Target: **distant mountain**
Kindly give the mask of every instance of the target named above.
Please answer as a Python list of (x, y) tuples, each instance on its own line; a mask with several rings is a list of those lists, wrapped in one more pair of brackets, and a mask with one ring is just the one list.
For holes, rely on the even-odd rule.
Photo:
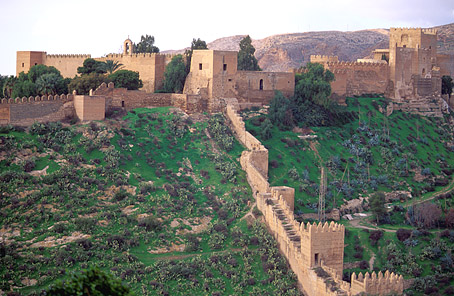
[[(253, 40), (253, 45), (256, 49), (256, 56), (262, 69), (268, 71), (287, 71), (287, 70), (300, 67), (310, 60), (310, 55), (337, 55), (341, 61), (353, 61), (359, 58), (369, 57), (373, 50), (379, 48), (389, 48), (389, 30), (385, 29), (375, 29), (350, 32), (332, 31), (327, 31), (285, 34), (274, 35), (263, 39)], [(454, 53), (454, 24), (446, 25), (435, 27), (438, 31), (439, 38), (438, 51), (441, 53)], [(220, 50), (239, 50), (239, 42), (245, 35), (238, 35), (234, 36), (221, 38), (207, 44), (209, 49)], [(164, 53), (182, 53), (185, 50), (167, 51)]]

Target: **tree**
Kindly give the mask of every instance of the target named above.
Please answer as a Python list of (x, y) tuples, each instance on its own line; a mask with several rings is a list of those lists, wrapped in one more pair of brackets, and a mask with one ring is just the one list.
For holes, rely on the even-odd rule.
[(61, 76), (61, 74), (59, 70), (52, 66), (48, 66), (40, 64), (41, 65), (38, 65), (32, 66), (27, 74), (28, 76), (28, 80), (33, 81), (31, 82), (35, 83), (39, 77), (45, 74), (55, 74), (59, 76)]
[(86, 74), (79, 77), (75, 77), (69, 84), (68, 86), (69, 92), (76, 90), (77, 94), (86, 95), (88, 95), (90, 90), (91, 89), (95, 90), (97, 88), (104, 82), (106, 83), (110, 82), (109, 78), (108, 78), (103, 75), (98, 74), (94, 72), (90, 74)]
[(438, 222), (441, 216), (442, 212), (439, 206), (430, 202), (426, 202), (426, 203), (419, 204), (414, 207), (414, 220), (416, 224), (420, 227), (430, 228), (434, 226), (434, 224)]
[(108, 77), (114, 84), (116, 88), (126, 88), (129, 90), (136, 90), (142, 87), (143, 85), (142, 81), (139, 78), (139, 73), (137, 72), (126, 70), (119, 70), (114, 73), (109, 75)]
[(115, 72), (115, 71), (120, 69), (124, 66), (120, 62), (111, 60), (106, 60), (104, 63), (104, 68), (107, 72), (107, 73), (111, 74)]
[(327, 100), (331, 94), (331, 87), (330, 83), (335, 80), (334, 74), (330, 71), (324, 69), (323, 65), (316, 63), (308, 63), (304, 69), (303, 73), (295, 76), (295, 98), (297, 103), (302, 101), (311, 100), (316, 103), (325, 107), (329, 106), (326, 104)]
[(446, 226), (452, 229), (454, 226), (454, 209), (450, 209), (446, 214), (445, 218)]
[(71, 278), (65, 281), (58, 281), (46, 291), (46, 295), (59, 296), (82, 295), (90, 295), (94, 296), (111, 295), (117, 296), (124, 295), (132, 295), (129, 288), (123, 285), (119, 279), (115, 279), (110, 275), (105, 273), (98, 268), (90, 268), (92, 269), (85, 270), (78, 274), (72, 274)]
[(445, 76), (442, 76), (442, 94), (447, 94), (450, 96), (452, 92), (454, 85), (452, 77), (447, 75), (443, 75)]
[(380, 220), (385, 216), (387, 212), (384, 205), (385, 205), (385, 194), (382, 192), (377, 192), (373, 194), (372, 194), (369, 199), (370, 208), (377, 221), (377, 224), (379, 224)]
[(6, 76), (0, 75), (0, 99), (3, 95), (3, 88), (5, 84), (8, 79), (8, 76)]
[(7, 78), (8, 79), (4, 82), (3, 89), (3, 96), (6, 98), (11, 98), (12, 96), (13, 88), (16, 82), (17, 82), (17, 78), (13, 76), (11, 76)]
[(53, 95), (58, 94), (59, 88), (59, 84), (60, 86), (63, 82), (63, 78), (60, 76), (54, 73), (49, 73), (51, 74), (44, 74), (38, 77), (35, 84), (36, 84), (36, 88), (38, 92), (42, 95)]
[(255, 49), (252, 45), (252, 41), (249, 35), (248, 35), (240, 41), (240, 49), (238, 53), (238, 65), (237, 69), (239, 70), (250, 71), (261, 71), (260, 66), (259, 68), (258, 62), (254, 55), (255, 51)]
[(134, 52), (137, 53), (159, 53), (159, 48), (153, 45), (155, 41), (154, 36), (148, 35), (143, 36), (142, 34), (141, 38), (141, 40), (138, 44), (134, 44)]
[(185, 66), (182, 55), (177, 55), (172, 58), (171, 62), (167, 66), (164, 75), (164, 92), (171, 93), (181, 93), (184, 87), (185, 80), (187, 75), (186, 74)]
[(106, 73), (105, 67), (103, 62), (97, 61), (91, 58), (84, 59), (83, 66), (77, 68), (77, 72), (82, 75), (84, 75), (94, 73), (101, 74)]
[(276, 91), (274, 98), (270, 101), (270, 107), (268, 113), (268, 117), (272, 124), (276, 125), (280, 130), (287, 130), (291, 129), (294, 125), (293, 117), (292, 112), (290, 107), (290, 103), (289, 99), (285, 98), (281, 92)]
[(260, 135), (263, 140), (267, 140), (271, 138), (272, 138), (272, 130), (273, 126), (270, 120), (268, 118), (266, 119), (265, 119), (261, 125)]
[(37, 92), (36, 85), (32, 82), (28, 80), (24, 80), (26, 81), (17, 81), (14, 85), (12, 89), (11, 96), (12, 98), (36, 96)]
[(194, 38), (193, 37), (190, 50), (186, 50), (185, 52), (186, 58), (186, 73), (188, 73), (190, 72), (190, 68), (192, 56), (194, 50), (199, 50), (208, 49), (206, 42), (202, 40), (199, 37), (197, 40)]

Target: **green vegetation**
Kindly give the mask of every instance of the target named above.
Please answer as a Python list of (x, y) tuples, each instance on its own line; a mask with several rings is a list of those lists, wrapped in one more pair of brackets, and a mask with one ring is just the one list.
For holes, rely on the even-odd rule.
[[(415, 278), (415, 284), (406, 292), (410, 295), (446, 295), (454, 293), (454, 285), (452, 253), (454, 249), (454, 198), (452, 192), (452, 174), (454, 170), (454, 141), (450, 115), (440, 118), (432, 118), (395, 111), (389, 117), (382, 114), (388, 105), (385, 98), (348, 98), (345, 112), (357, 119), (342, 125), (322, 126), (300, 125), (302, 129), (289, 130), (290, 126), (280, 131), (277, 125), (272, 127), (270, 136), (265, 137), (262, 131), (267, 124), (268, 116), (249, 111), (242, 114), (247, 117), (246, 128), (260, 140), (269, 150), (269, 180), (272, 185), (286, 185), (296, 188), (295, 210), (297, 218), (301, 220), (300, 214), (317, 211), (318, 192), (321, 165), (328, 169), (328, 182), (326, 198), (327, 210), (340, 207), (346, 201), (363, 196), (370, 196), (369, 201), (360, 205), (366, 210), (370, 210), (374, 216), (366, 218), (357, 218), (356, 224), (340, 221), (346, 224), (344, 259), (345, 264), (344, 280), (350, 281), (352, 272), (381, 271), (389, 270), (401, 274), (406, 278)], [(271, 112), (272, 107), (277, 111), (290, 102), (277, 95), (270, 107), (269, 119), (282, 112)], [(312, 134), (318, 137), (303, 139), (305, 134)], [(390, 192), (395, 192), (393, 198), (386, 196)], [(405, 194), (398, 191), (411, 193), (411, 199)], [(358, 229), (363, 226), (370, 229)], [(346, 209), (343, 214), (350, 213)]]
[(146, 34), (145, 36), (141, 35), (141, 41), (138, 43), (133, 45), (134, 47), (134, 52), (137, 53), (159, 53), (159, 48), (154, 45), (155, 40), (154, 36), (148, 35)]
[(181, 55), (177, 55), (172, 58), (171, 62), (167, 65), (164, 74), (164, 82), (163, 91), (169, 93), (182, 93), (187, 74), (185, 69), (186, 67), (184, 63), (183, 56)]
[(44, 65), (36, 65), (32, 67), (28, 73), (21, 72), (17, 78), (12, 76), (6, 79), (2, 82), (3, 86), (3, 93), (5, 97), (10, 97), (14, 98), (19, 97), (27, 97), (39, 95), (53, 95), (65, 93), (67, 92), (67, 87), (70, 79), (64, 79), (58, 70), (52, 66), (49, 67)]
[(186, 73), (188, 74), (190, 71), (191, 62), (193, 51), (196, 50), (208, 49), (206, 42), (202, 40), (199, 38), (197, 39), (193, 38), (190, 49), (185, 51), (186, 61)]
[(72, 93), (75, 89), (78, 95), (88, 95), (91, 89), (95, 90), (103, 83), (107, 83), (111, 81), (105, 76), (104, 75), (93, 72), (93, 73), (83, 75), (73, 78), (69, 84), (68, 87), (69, 92)]
[(120, 70), (123, 66), (120, 62), (111, 60), (106, 60), (104, 63), (104, 67), (107, 72), (107, 73), (111, 74), (115, 72), (116, 70)]
[(249, 35), (245, 36), (240, 42), (239, 47), (240, 45), (240, 49), (238, 53), (238, 61), (237, 68), (238, 70), (249, 71), (261, 71), (256, 58), (254, 55), (255, 51), (255, 49), (252, 44), (252, 41)]
[[(14, 290), (23, 294), (36, 295), (43, 289), (48, 289), (57, 279), (69, 280), (74, 272), (94, 266), (120, 280), (136, 295), (239, 295), (300, 295), (296, 287), (296, 278), (278, 251), (275, 241), (262, 225), (249, 219), (242, 219), (250, 209), (247, 205), (252, 201), (252, 195), (238, 161), (243, 148), (231, 135), (228, 129), (212, 128), (211, 140), (207, 135), (208, 121), (197, 122), (174, 109), (164, 108), (148, 109), (135, 109), (127, 114), (114, 114), (115, 118), (78, 126), (65, 126), (59, 123), (35, 124), (26, 132), (9, 126), (0, 129), (1, 152), (0, 167), (0, 226), (4, 240), (0, 247), (0, 289), (4, 291)], [(221, 122), (223, 118), (213, 118), (212, 122)], [(43, 170), (39, 175), (36, 170)]]
[(142, 82), (139, 78), (139, 73), (137, 72), (126, 70), (119, 70), (114, 73), (109, 75), (108, 78), (113, 82), (115, 87), (118, 88), (126, 88), (129, 90), (136, 90), (144, 86)]
[(96, 268), (91, 268), (91, 269), (80, 272), (82, 273), (73, 274), (70, 280), (64, 281), (59, 281), (46, 291), (46, 295), (62, 296), (83, 295), (109, 295), (116, 296), (131, 295), (129, 288), (125, 286), (117, 279), (115, 279)]
[(281, 130), (287, 130), (291, 129), (295, 126), (303, 127), (312, 126), (341, 126), (349, 122), (354, 119), (354, 115), (343, 107), (338, 105), (330, 98), (331, 90), (330, 84), (334, 79), (334, 74), (328, 70), (325, 70), (321, 64), (315, 63), (309, 63), (302, 69), (301, 73), (295, 75), (295, 95), (287, 100), (282, 94), (278, 92), (270, 103), (269, 118), (273, 124)]
[(321, 164), (328, 168), (327, 209), (341, 205), (342, 201), (356, 198), (360, 195), (371, 193), (381, 190), (386, 192), (400, 190), (411, 191), (413, 196), (420, 197), (440, 189), (448, 184), (454, 167), (454, 142), (448, 118), (429, 118), (402, 112), (395, 112), (387, 118), (379, 110), (386, 109), (386, 100), (382, 98), (348, 98), (346, 111), (359, 119), (341, 126), (303, 128), (303, 132), (313, 131), (317, 135), (317, 139), (300, 139), (297, 132), (289, 131), (279, 131), (277, 127), (273, 127), (271, 139), (264, 140), (261, 135), (261, 130), (267, 116), (263, 115), (251, 118), (246, 123), (247, 129), (259, 138), (268, 149), (270, 154), (269, 173), (271, 185), (287, 185), (296, 188), (296, 212), (315, 211), (318, 194), (318, 188)]

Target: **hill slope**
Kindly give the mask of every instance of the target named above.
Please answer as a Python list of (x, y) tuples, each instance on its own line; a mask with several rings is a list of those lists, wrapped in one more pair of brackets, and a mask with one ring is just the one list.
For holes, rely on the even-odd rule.
[[(289, 69), (297, 68), (309, 61), (311, 55), (337, 55), (341, 61), (353, 61), (370, 55), (371, 51), (378, 48), (389, 48), (389, 30), (381, 29), (374, 29), (349, 32), (333, 31), (307, 32), (303, 33), (281, 34), (268, 37), (261, 39), (253, 40), (253, 45), (256, 49), (256, 56), (262, 69), (266, 71), (286, 71)], [(438, 49), (440, 53), (454, 53), (454, 24), (446, 25), (435, 27), (439, 32), (439, 40)], [(208, 48), (216, 50), (239, 50), (239, 42), (245, 35), (238, 35), (228, 37), (220, 38), (208, 44)], [(165, 51), (168, 53), (181, 53), (185, 50), (178, 50), (176, 51)]]

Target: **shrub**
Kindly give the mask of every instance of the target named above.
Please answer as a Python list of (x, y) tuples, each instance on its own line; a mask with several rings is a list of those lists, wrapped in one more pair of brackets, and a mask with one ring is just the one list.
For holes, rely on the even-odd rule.
[(92, 218), (77, 218), (74, 223), (75, 223), (76, 230), (78, 230), (87, 233), (92, 233), (96, 225), (96, 220)]
[(369, 263), (367, 261), (363, 260), (359, 263), (359, 268), (362, 269), (368, 269), (369, 267)]
[(406, 240), (411, 237), (412, 232), (411, 230), (403, 229), (398, 229), (396, 233), (397, 238), (402, 242)]
[(161, 222), (160, 222), (155, 218), (151, 216), (149, 216), (139, 220), (138, 226), (143, 227), (147, 230), (145, 231), (159, 231), (161, 228), (162, 227)]
[(115, 193), (114, 196), (114, 200), (119, 201), (121, 201), (130, 195), (123, 189), (121, 189)]
[(369, 237), (372, 246), (375, 246), (380, 239), (383, 235), (383, 231), (379, 230), (373, 230), (375, 231), (371, 231)]

